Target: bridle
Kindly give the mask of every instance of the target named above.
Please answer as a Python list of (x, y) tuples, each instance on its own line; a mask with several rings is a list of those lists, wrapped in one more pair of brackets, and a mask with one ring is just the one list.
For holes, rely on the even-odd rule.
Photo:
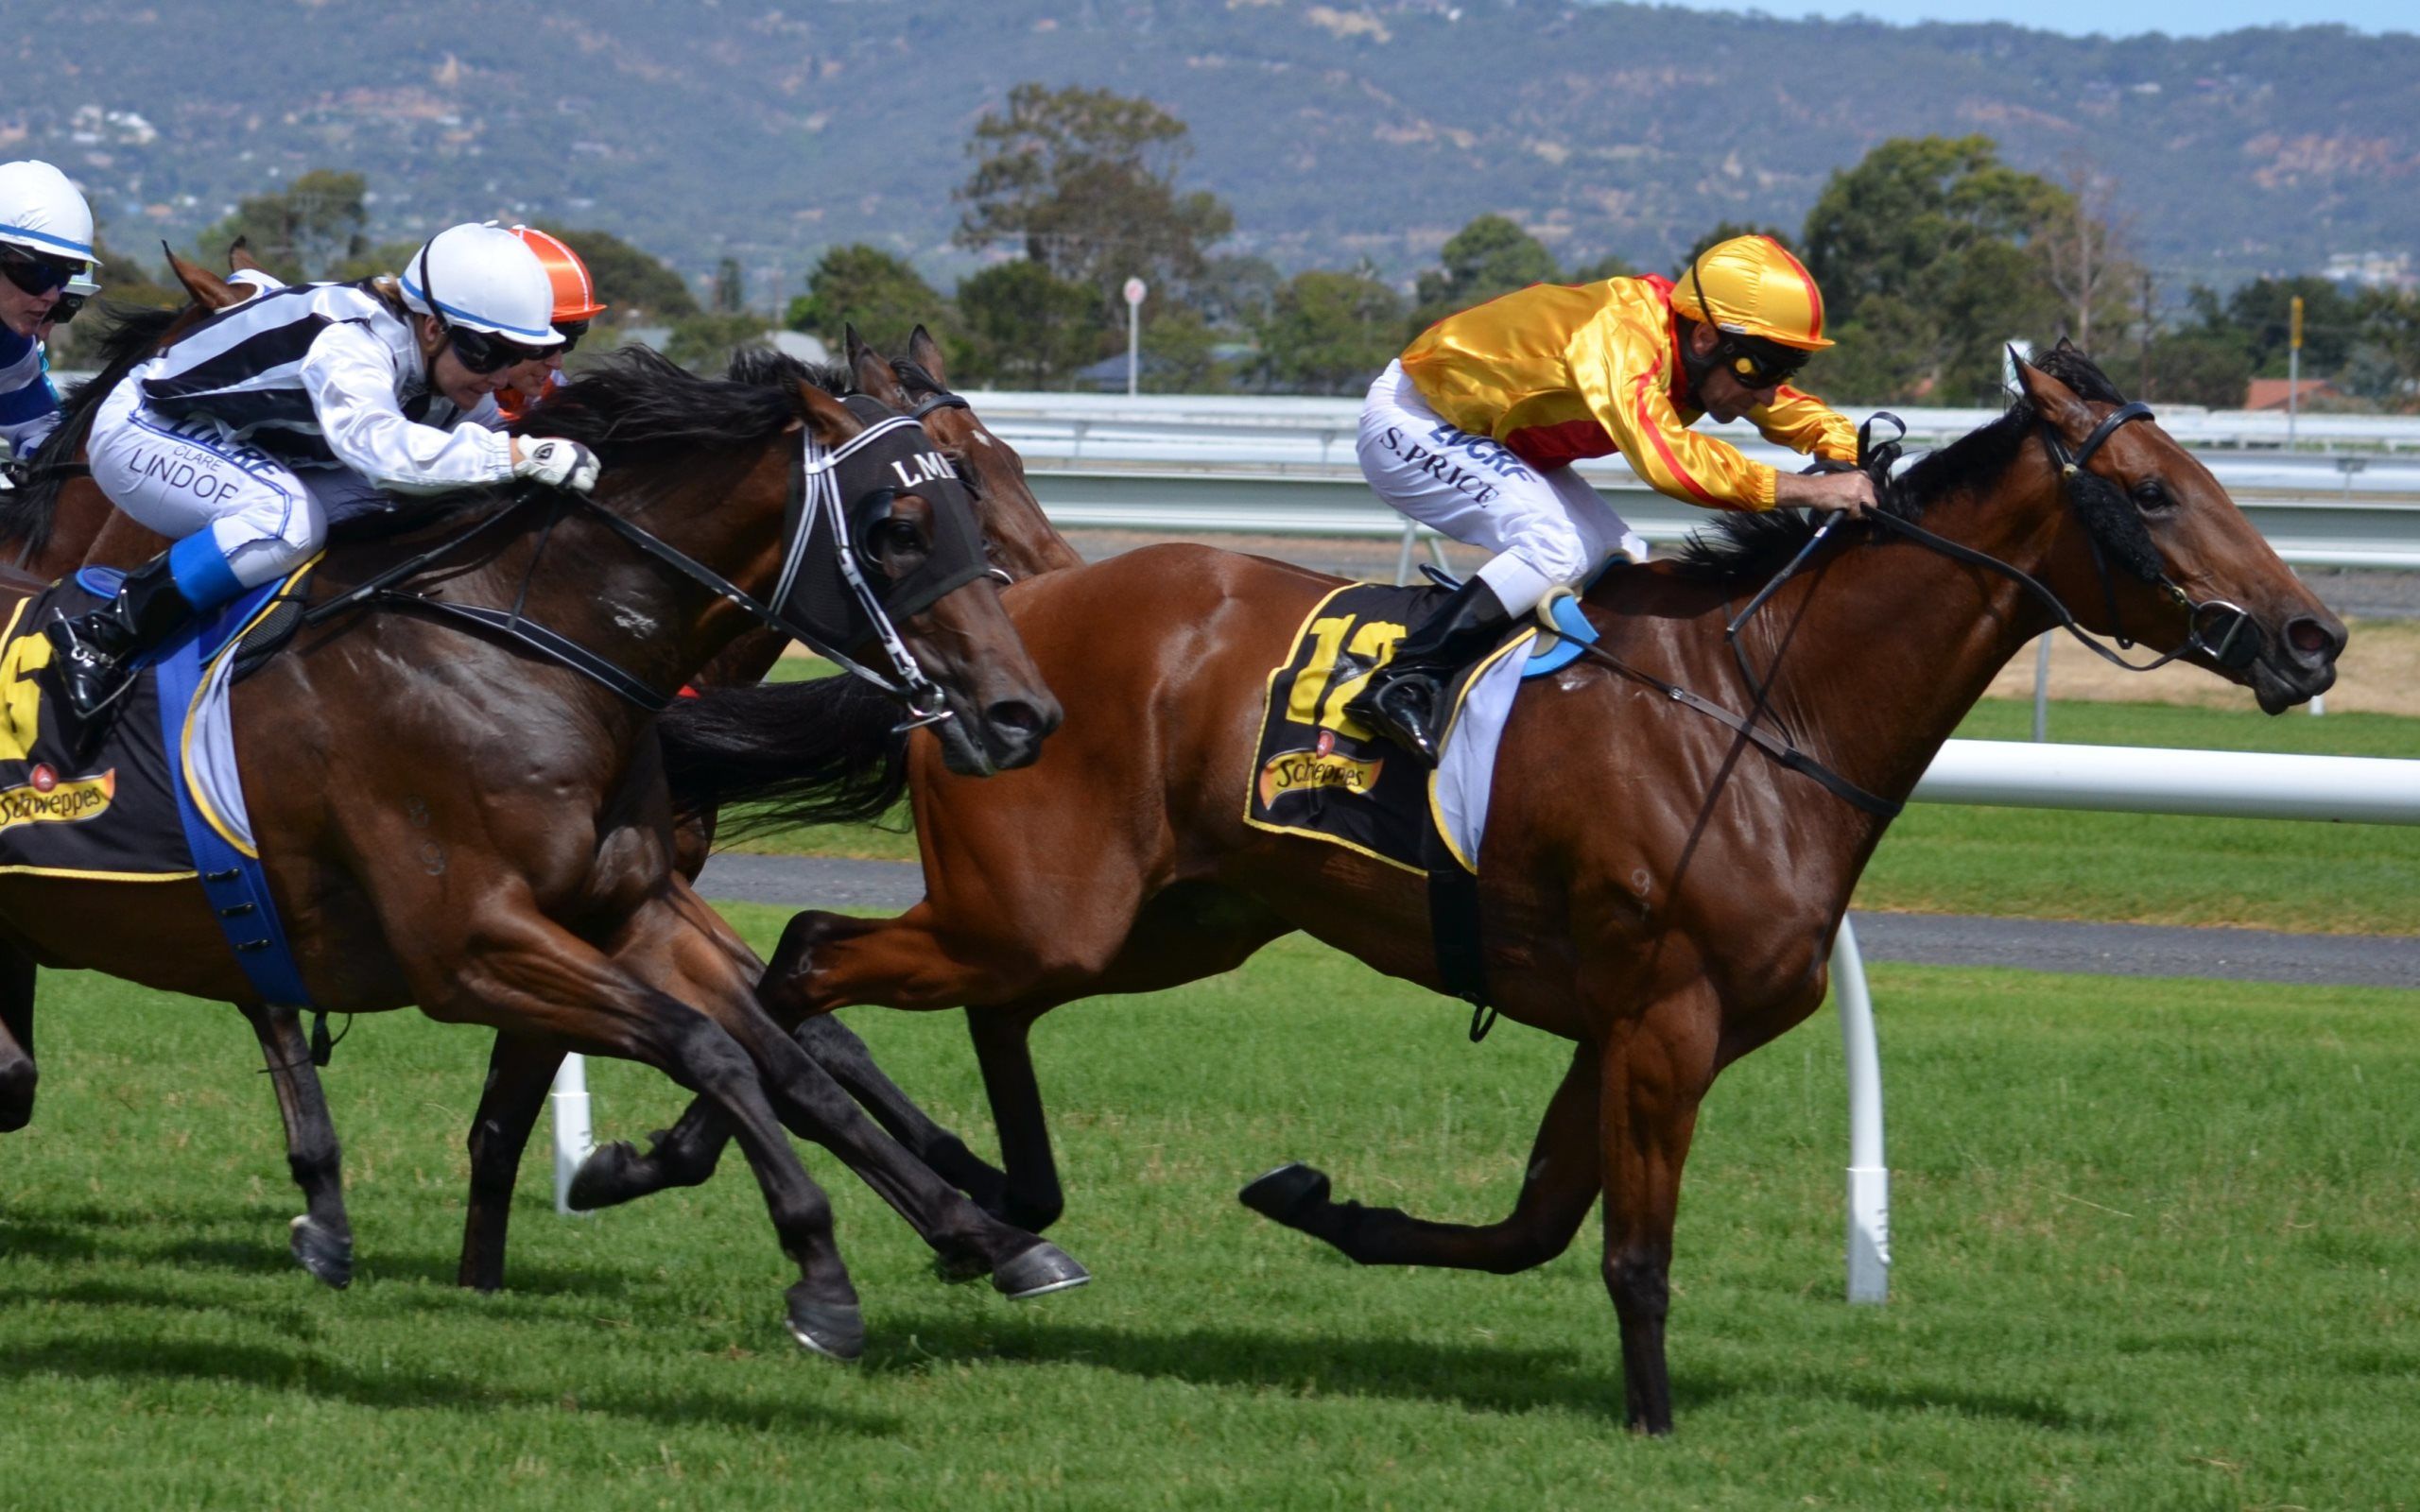
[[(2134, 509), (2109, 480), (2088, 471), (2090, 461), (2116, 431), (2134, 421), (2156, 419), (2149, 404), (2133, 401), (2102, 417), (2082, 445), (2071, 452), (2046, 417), (2038, 420), (2039, 431), (2058, 472), (2062, 498), (2079, 513), (2113, 626), (2117, 650), (2084, 628), (2054, 591), (2014, 564), (1945, 538), (1878, 507), (1865, 518), (1952, 559), (1986, 568), (2010, 578), (2049, 609), (2058, 626), (2104, 660), (2129, 672), (2152, 672), (2196, 651), (2232, 671), (2248, 666), (2262, 654), (2264, 636), (2246, 610), (2223, 599), (2195, 600), (2167, 571)], [(1872, 793), (1829, 768), (1781, 734), (1757, 723), (1767, 705), (1768, 679), (1756, 676), (1737, 637), (1745, 625), (1832, 535), (1843, 516), (1827, 516), (1799, 551), (1724, 627), (1724, 635), (1756, 700), (1746, 716), (1629, 664), (1594, 644), (1581, 653), (1647, 684), (1675, 701), (1723, 723), (1785, 766), (1806, 776), (1853, 805), (1888, 820), (1903, 810), (1903, 803)], [(2107, 558), (2113, 548), (2134, 575), (2161, 587), (2187, 614), (2187, 637), (2180, 645), (2145, 664), (2120, 655), (2136, 644), (2124, 633)], [(1878, 492), (1890, 488), (1890, 468), (1900, 453), (1897, 438), (1876, 445), (1872, 435), (1876, 422), (1887, 421), (1904, 437), (1904, 421), (1883, 411), (1858, 428), (1860, 469), (1874, 477)], [(2129, 524), (2135, 535), (2112, 548), (2103, 534), (2123, 531)]]
[[(952, 718), (944, 693), (925, 675), (894, 626), (986, 571), (977, 555), (972, 564), (946, 559), (963, 554), (936, 551), (932, 568), (891, 581), (862, 553), (856, 523), (885, 515), (898, 489), (885, 482), (843, 493), (842, 464), (862, 458), (876, 439), (917, 425), (908, 417), (891, 415), (826, 451), (804, 430), (789, 467), (784, 558), (770, 604), (758, 598), (590, 495), (551, 490), (547, 516), (510, 611), (438, 598), (398, 585), (520, 513), (517, 506), (539, 497), (536, 489), (456, 535), (305, 612), (304, 624), (316, 624), (358, 604), (417, 608), (505, 637), (594, 681), (649, 713), (662, 713), (674, 700), (633, 674), (525, 614), (527, 594), (554, 526), (569, 509), (584, 509), (639, 551), (903, 703), (910, 715), (900, 731)], [(829, 534), (846, 593), (881, 647), (887, 671), (861, 663), (832, 644), (793, 608), (798, 580), (820, 529)], [(964, 501), (937, 504), (936, 523), (951, 519), (951, 503), (964, 515)]]

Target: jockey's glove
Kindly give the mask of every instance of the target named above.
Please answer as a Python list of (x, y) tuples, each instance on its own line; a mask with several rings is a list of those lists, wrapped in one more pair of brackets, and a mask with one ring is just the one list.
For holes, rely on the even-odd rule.
[(513, 469), (514, 476), (583, 493), (592, 492), (597, 482), (601, 466), (596, 455), (582, 444), (562, 438), (523, 438), (520, 443), (522, 455)]

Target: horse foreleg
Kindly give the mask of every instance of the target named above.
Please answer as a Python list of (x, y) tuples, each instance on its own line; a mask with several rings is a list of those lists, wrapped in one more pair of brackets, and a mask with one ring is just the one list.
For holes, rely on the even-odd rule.
[(30, 957), (13, 947), (0, 946), (0, 1133), (15, 1132), (26, 1126), (32, 1116), (39, 1074), (34, 1058), (33, 1018), (36, 969)]
[(1421, 1265), (1512, 1273), (1544, 1263), (1564, 1251), (1601, 1189), (1598, 1150), (1599, 1058), (1594, 1047), (1582, 1044), (1551, 1099), (1533, 1143), (1520, 1193), (1511, 1215), (1495, 1225), (1461, 1225), (1417, 1219), (1397, 1209), (1332, 1201), (1327, 1175), (1301, 1162), (1280, 1167), (1245, 1187), (1238, 1195), (1244, 1205), (1271, 1219), (1322, 1239), (1361, 1264)]
[(1672, 1420), (1665, 1340), (1672, 1236), (1680, 1181), (1700, 1104), (1716, 1073), (1720, 1017), (1710, 988), (1701, 986), (1653, 1005), (1642, 1019), (1616, 1027), (1603, 1055), (1599, 1143), (1605, 1204), (1603, 1278), (1619, 1320), (1629, 1426), (1652, 1435), (1670, 1433)]
[(305, 1198), (306, 1211), (291, 1221), (288, 1245), (299, 1264), (330, 1286), (340, 1290), (350, 1284), (353, 1263), (353, 1242), (342, 1194), (340, 1149), (309, 1044), (294, 1008), (274, 1005), (240, 1006), (260, 1043), (285, 1130), (290, 1175)]
[(471, 1182), (458, 1283), (485, 1292), (501, 1289), (511, 1201), (524, 1151), (564, 1053), (506, 1034), (496, 1036), (489, 1072), (468, 1140)]

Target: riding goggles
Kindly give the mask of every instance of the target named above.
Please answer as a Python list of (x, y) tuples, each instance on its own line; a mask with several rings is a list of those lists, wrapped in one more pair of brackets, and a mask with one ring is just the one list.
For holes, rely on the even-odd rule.
[(587, 319), (566, 320), (558, 318), (552, 322), (555, 330), (562, 334), (563, 339), (560, 346), (549, 350), (548, 355), (569, 355), (590, 330), (591, 321)]
[(1811, 353), (1805, 351), (1741, 335), (1726, 335), (1715, 352), (1717, 362), (1744, 388), (1758, 391), (1777, 387), (1790, 380), (1804, 368)]
[(43, 255), (11, 244), (0, 243), (0, 275), (26, 294), (38, 297), (61, 289), (89, 271), (91, 264), (81, 261), (70, 261)]
[(497, 335), (459, 325), (448, 325), (447, 333), (452, 348), (464, 368), (475, 375), (486, 376), (511, 366), (546, 359), (568, 350), (568, 343), (534, 347), (516, 342)]

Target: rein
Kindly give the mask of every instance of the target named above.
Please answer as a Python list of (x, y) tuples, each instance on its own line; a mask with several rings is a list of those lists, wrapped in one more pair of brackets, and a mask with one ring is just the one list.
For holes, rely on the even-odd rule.
[[(2246, 610), (2225, 599), (2195, 600), (2161, 568), (2140, 576), (2163, 588), (2188, 617), (2185, 642), (2148, 663), (2132, 662), (2120, 653), (2136, 644), (2118, 630), (2116, 650), (2083, 627), (2054, 591), (2013, 563), (1953, 541), (1878, 507), (1865, 517), (1950, 559), (1989, 569), (2013, 580), (2051, 610), (2059, 627), (2108, 662), (2131, 672), (2152, 672), (2197, 650), (2231, 670), (2247, 665), (2260, 654), (2262, 636)], [(1903, 811), (1904, 804), (1869, 792), (1813, 758), (1785, 736), (1756, 724), (1767, 699), (1767, 687), (1749, 665), (1737, 633), (1831, 535), (1841, 517), (1837, 513), (1823, 521), (1798, 553), (1725, 626), (1724, 634), (1755, 697), (1755, 712), (1745, 716), (1624, 662), (1596, 644), (1585, 645), (1581, 654), (1660, 691), (1673, 701), (1715, 719), (1772, 756), (1781, 765), (1811, 779), (1847, 802), (1888, 821)], [(2072, 454), (2046, 420), (2040, 423), (2045, 445), (2058, 468), (2063, 497), (2079, 511), (2113, 624), (2121, 624), (2100, 528), (2077, 496), (2084, 476), (2106, 487), (2106, 480), (2086, 472), (2086, 465), (2112, 435), (2132, 421), (2156, 419), (2148, 404), (2135, 401), (2111, 411)], [(1876, 449), (1870, 444), (1871, 419), (1858, 434), (1866, 469), (1886, 484), (1898, 443)]]
[[(881, 598), (857, 567), (834, 469), (867, 440), (915, 421), (902, 417), (873, 425), (828, 453), (810, 461), (811, 438), (804, 432), (790, 464), (786, 516), (796, 521), (774, 599), (783, 602), (802, 566), (818, 518), (833, 521), (843, 579), (882, 642), (892, 676), (888, 677), (824, 644), (821, 637), (642, 527), (586, 495), (555, 491), (539, 541), (510, 611), (441, 599), (397, 586), (509, 520), (541, 494), (531, 489), (471, 527), (305, 611), (302, 623), (315, 626), (356, 605), (419, 608), (504, 637), (600, 685), (648, 713), (660, 713), (674, 701), (624, 668), (523, 613), (529, 586), (552, 532), (568, 505), (584, 508), (639, 551), (903, 702), (911, 715), (901, 731), (951, 718), (942, 691), (926, 678), (899, 636)], [(819, 484), (810, 499), (809, 472)]]

